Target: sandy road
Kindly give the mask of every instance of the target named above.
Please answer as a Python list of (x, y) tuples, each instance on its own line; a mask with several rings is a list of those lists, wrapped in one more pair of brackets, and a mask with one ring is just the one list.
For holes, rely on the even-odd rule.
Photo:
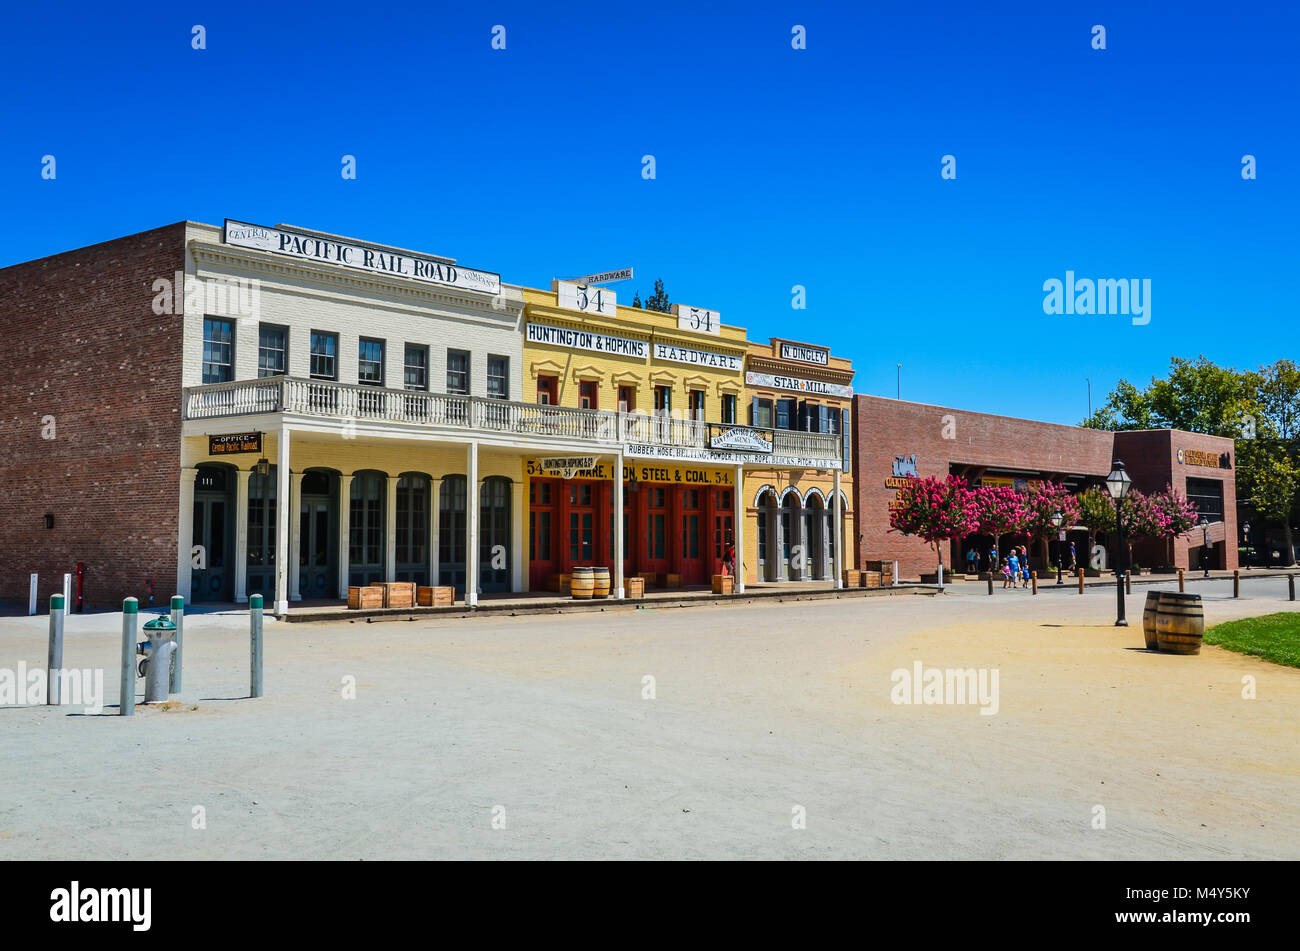
[[(1113, 593), (1001, 592), (990, 598), (972, 589), (938, 598), (892, 598), (373, 624), (267, 625), (266, 698), (247, 699), (247, 632), (241, 617), (187, 618), (186, 708), (167, 713), (141, 707), (134, 718), (72, 716), (67, 708), (0, 708), (0, 858), (725, 858), (1300, 858), (1300, 672), (1208, 647), (1196, 658), (1149, 654), (1141, 648), (1139, 588), (1128, 602), (1133, 628), (1115, 629)], [(928, 667), (997, 670), (998, 714), (982, 716), (977, 705), (901, 705), (890, 702), (893, 670)], [(105, 668), (107, 704), (115, 704), (118, 621), (109, 615), (70, 618), (65, 663)], [(1298, 607), (1285, 601), (1285, 581), (1259, 581), (1233, 602), (1223, 581), (1204, 588), (1208, 622)], [(0, 668), (44, 664), (45, 619), (0, 619)], [(1242, 699), (1242, 676), (1255, 677), (1256, 700)], [(356, 678), (356, 699), (342, 697), (347, 677)], [(203, 807), (207, 828), (193, 829), (195, 807)], [(796, 809), (806, 812), (806, 829), (791, 828)], [(1105, 810), (1105, 829), (1093, 828), (1098, 806)]]

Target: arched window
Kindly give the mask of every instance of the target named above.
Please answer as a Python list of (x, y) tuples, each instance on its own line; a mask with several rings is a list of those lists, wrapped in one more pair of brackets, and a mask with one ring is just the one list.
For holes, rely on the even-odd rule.
[(463, 594), (465, 582), (467, 483), (465, 475), (448, 475), (443, 478), (439, 498), (439, 585), (455, 586), (459, 595)]
[(277, 533), (277, 467), (272, 465), (268, 474), (263, 477), (254, 470), (249, 477), (247, 527), (247, 594), (261, 593), (265, 596), (274, 596), (276, 543)]
[(479, 563), (480, 585), (483, 592), (500, 591), (509, 591), (511, 582), (511, 480), (501, 476), (492, 476), (483, 481), (480, 497), (479, 545)]
[(353, 475), (350, 493), (349, 572), (354, 584), (360, 585), (380, 583), (384, 580), (384, 510), (386, 491), (386, 476), (381, 472), (365, 471)]
[(430, 478), (420, 473), (406, 473), (399, 478), (396, 491), (396, 572), (398, 581), (413, 581), (419, 585), (427, 584), (429, 556), (428, 542), (430, 511)]

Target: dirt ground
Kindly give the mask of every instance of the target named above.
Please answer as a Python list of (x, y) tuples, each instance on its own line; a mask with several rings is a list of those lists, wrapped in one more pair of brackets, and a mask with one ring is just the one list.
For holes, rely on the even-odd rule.
[[(120, 615), (69, 618), (65, 665), (104, 668), (107, 707), (101, 716), (82, 716), (79, 708), (0, 708), (0, 857), (45, 859), (398, 858), (877, 858), (1300, 859), (1300, 672), (1207, 646), (1195, 657), (1142, 651), (1143, 586), (1128, 599), (1129, 628), (1115, 628), (1113, 591), (999, 591), (991, 598), (975, 585), (942, 596), (771, 603), (508, 618), (266, 626), (266, 697), (248, 700), (248, 621), (239, 615), (187, 617), (184, 705), (168, 712), (141, 706), (133, 718), (116, 716)], [(924, 668), (973, 668), (998, 675), (997, 713), (983, 716), (976, 704), (895, 704), (894, 671)], [(1297, 608), (1276, 580), (1252, 580), (1234, 602), (1228, 581), (1187, 587), (1204, 595), (1207, 623)], [(46, 618), (0, 618), (0, 668), (45, 665)], [(1244, 677), (1253, 678), (1255, 699), (1243, 698)]]

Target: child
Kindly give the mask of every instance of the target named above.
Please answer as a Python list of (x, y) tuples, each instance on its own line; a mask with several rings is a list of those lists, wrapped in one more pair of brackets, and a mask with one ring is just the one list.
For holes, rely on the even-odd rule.
[(1001, 570), (1004, 578), (1003, 590), (1007, 589), (1011, 582), (1011, 568), (1006, 558), (1002, 558)]

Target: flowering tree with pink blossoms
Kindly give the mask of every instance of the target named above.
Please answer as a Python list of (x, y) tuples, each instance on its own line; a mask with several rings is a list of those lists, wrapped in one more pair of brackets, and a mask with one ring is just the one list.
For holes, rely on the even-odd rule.
[(1173, 565), (1173, 543), (1176, 538), (1189, 534), (1197, 525), (1198, 513), (1197, 507), (1185, 496), (1167, 484), (1164, 489), (1149, 496), (1151, 528), (1154, 537), (1167, 539), (1166, 552), (1167, 564)]
[(1045, 541), (1058, 531), (1052, 518), (1058, 513), (1062, 516), (1062, 530), (1076, 524), (1080, 514), (1079, 504), (1069, 489), (1060, 483), (1044, 482), (1032, 485), (1024, 497), (1024, 517), (1021, 528), (1035, 541)]
[(942, 567), (941, 542), (964, 537), (974, 531), (978, 523), (975, 495), (962, 477), (950, 475), (946, 479), (909, 477), (903, 487), (898, 490), (899, 498), (893, 502), (890, 514), (890, 530), (920, 537), (932, 546), (936, 554), (938, 565)]
[[(972, 531), (993, 536), (999, 553), (1003, 552), (1001, 537), (1008, 534), (1017, 535), (1027, 534), (1026, 527), (1027, 513), (1024, 494), (1009, 486), (984, 486), (974, 490), (976, 514)], [(995, 571), (997, 566), (991, 566)]]

